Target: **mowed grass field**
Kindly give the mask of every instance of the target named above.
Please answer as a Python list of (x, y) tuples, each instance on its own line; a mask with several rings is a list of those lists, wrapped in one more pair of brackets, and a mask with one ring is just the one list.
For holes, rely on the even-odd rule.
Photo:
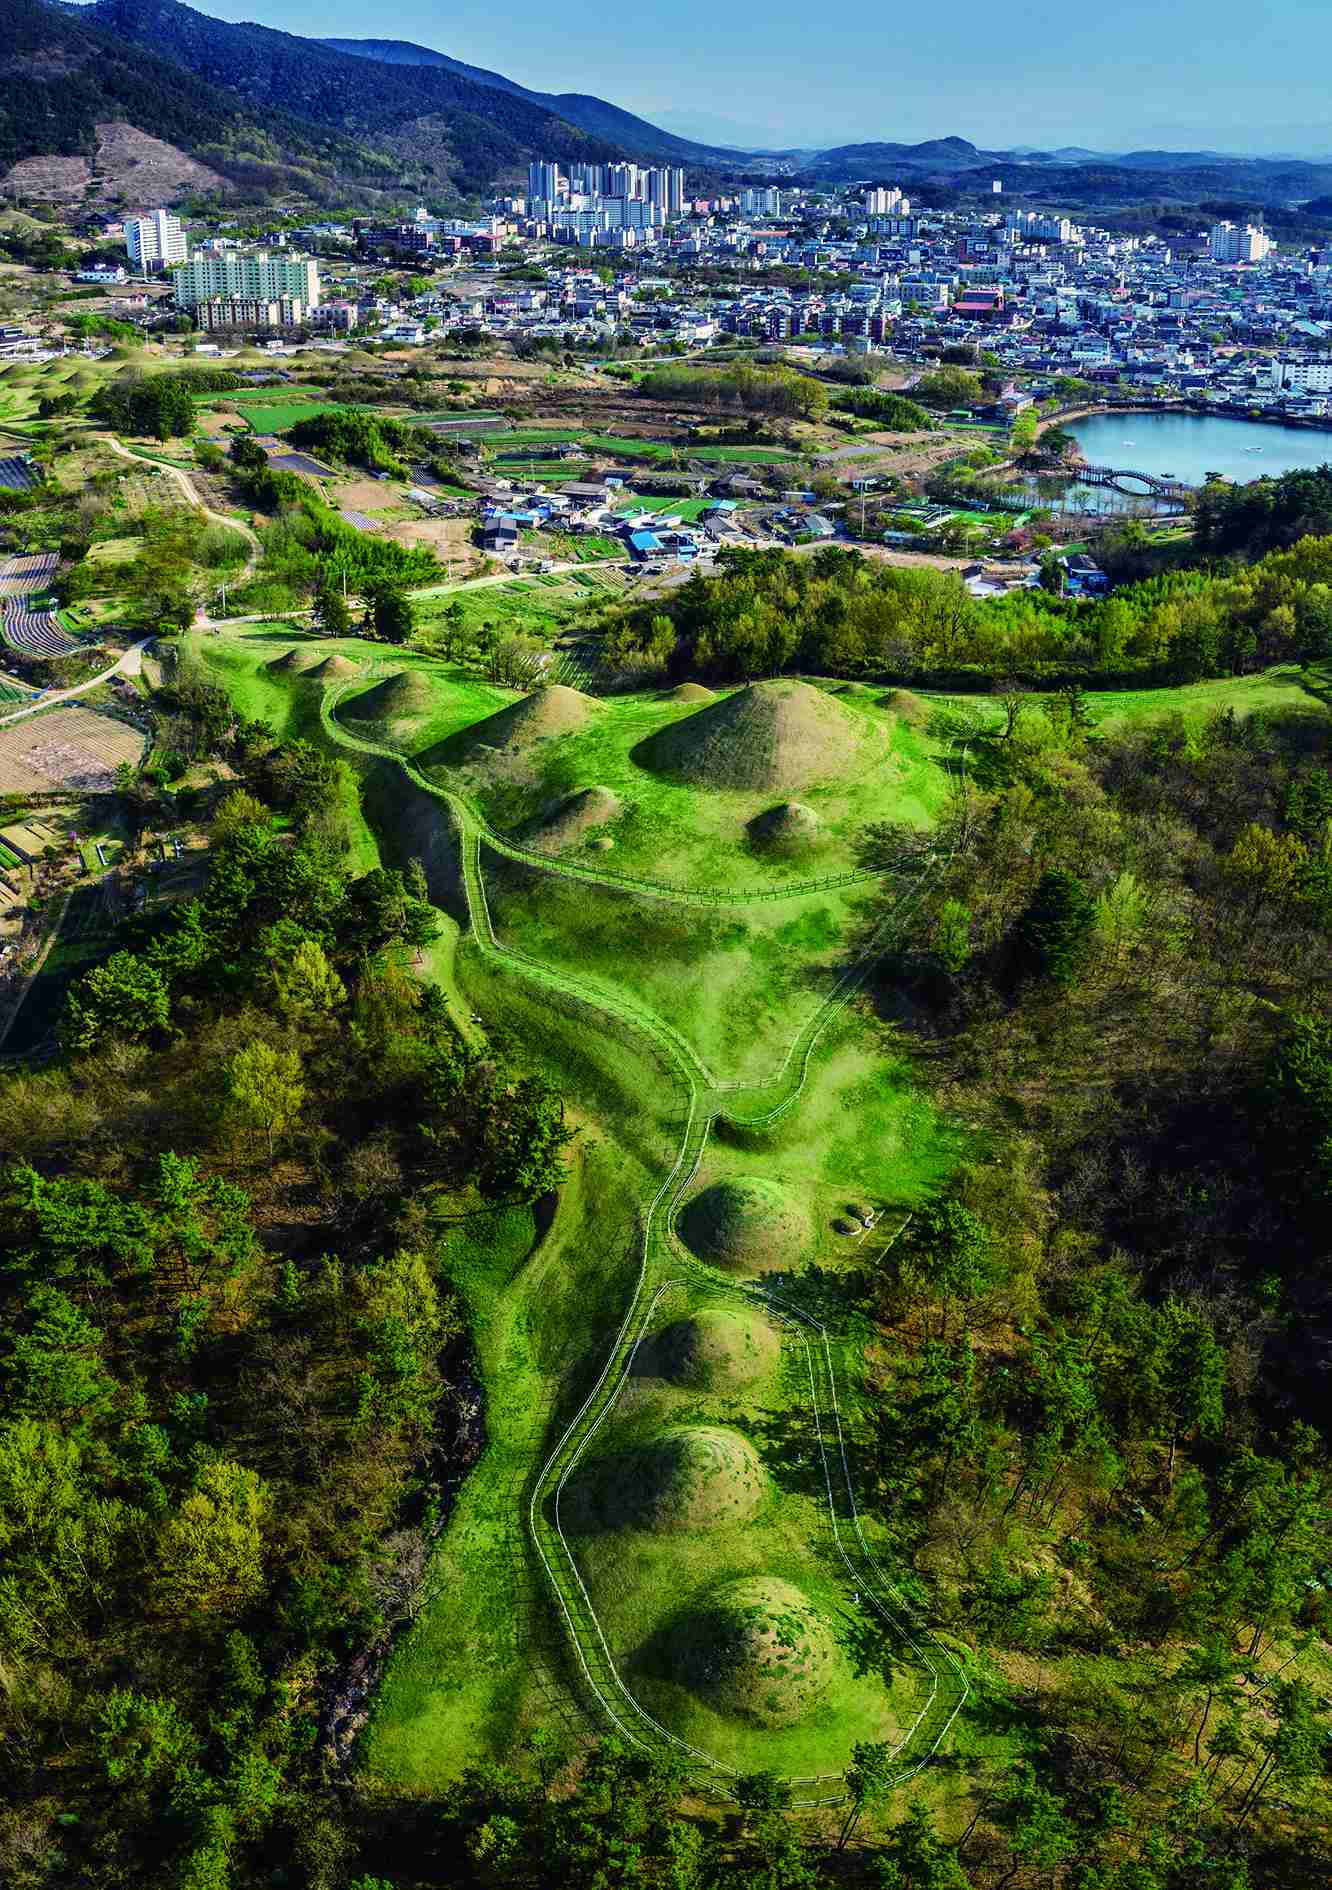
[(738, 907), (699, 908), (648, 900), (629, 892), (572, 881), (504, 859), (485, 848), (483, 858), (492, 923), (503, 945), (568, 972), (612, 997), (626, 993), (672, 1022), (719, 1079), (759, 1083), (776, 1076), (786, 1046), (857, 956), (856, 939), (866, 926), (875, 888), (841, 888)]

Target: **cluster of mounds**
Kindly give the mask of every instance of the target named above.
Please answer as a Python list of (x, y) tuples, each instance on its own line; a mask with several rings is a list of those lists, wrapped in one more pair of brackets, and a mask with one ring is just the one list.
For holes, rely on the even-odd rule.
[(676, 1231), (697, 1258), (728, 1270), (748, 1274), (793, 1270), (807, 1255), (812, 1239), (810, 1216), (782, 1186), (763, 1177), (736, 1177), (712, 1184), (686, 1202), (676, 1221)]
[(297, 645), (265, 665), (269, 673), (281, 678), (326, 684), (356, 676), (360, 673), (360, 665), (340, 653), (321, 655), (319, 646)]
[(836, 1667), (836, 1648), (828, 1627), (806, 1595), (792, 1583), (769, 1577), (753, 1577), (724, 1584), (671, 1626), (661, 1650), (661, 1662), (716, 1709), (768, 1729), (797, 1724), (813, 1710), (826, 1691)]
[(821, 823), (812, 809), (799, 801), (786, 801), (766, 810), (748, 822), (746, 832), (752, 846), (768, 854), (780, 857), (793, 857), (808, 853), (817, 847), (822, 836)]
[(752, 1446), (738, 1432), (715, 1426), (689, 1425), (666, 1429), (648, 1442), (602, 1460), (571, 1481), (561, 1505), (561, 1519), (576, 1530), (630, 1528), (669, 1532), (708, 1530), (748, 1522), (764, 1507), (770, 1493), (765, 1472)]
[(455, 765), (486, 759), (489, 755), (521, 756), (539, 742), (576, 732), (588, 725), (601, 709), (597, 701), (566, 685), (556, 684), (543, 686), (454, 735), (418, 758), (422, 766)]
[(794, 791), (871, 766), (883, 753), (879, 733), (831, 696), (801, 681), (778, 679), (751, 684), (657, 731), (633, 749), (633, 759), (646, 767), (701, 787), (750, 791)]
[(557, 855), (578, 844), (590, 834), (614, 822), (623, 810), (616, 794), (601, 786), (593, 786), (576, 791), (525, 825), (517, 836), (525, 846), (544, 854)]
[(340, 706), (338, 715), (349, 727), (374, 738), (395, 740), (406, 734), (435, 707), (435, 695), (428, 677), (415, 669), (395, 672)]
[(722, 1393), (740, 1393), (771, 1374), (780, 1356), (780, 1336), (770, 1322), (758, 1312), (711, 1307), (676, 1322), (647, 1337), (639, 1347), (634, 1368), (640, 1376), (659, 1377), (686, 1389)]

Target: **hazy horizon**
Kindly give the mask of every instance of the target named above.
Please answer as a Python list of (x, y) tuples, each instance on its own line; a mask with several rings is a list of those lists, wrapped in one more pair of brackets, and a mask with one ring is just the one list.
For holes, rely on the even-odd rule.
[[(1256, 37), (1252, 13), (1232, 0), (1182, 0), (1168, 13), (1146, 0), (1125, 0), (1112, 20), (1038, 0), (1019, 19), (975, 0), (961, 0), (944, 20), (922, 20), (903, 30), (869, 7), (847, 14), (812, 47), (808, 12), (788, 0), (776, 0), (758, 16), (719, 15), (691, 0), (668, 13), (633, 8), (607, 33), (604, 11), (581, 0), (557, 14), (519, 2), (503, 14), (466, 0), (446, 22), (423, 0), (404, 0), (389, 20), (354, 0), (204, 0), (198, 11), (308, 36), (409, 40), (501, 74), (536, 91), (594, 93), (684, 136), (775, 148), (882, 141), (907, 143), (956, 134), (987, 148), (1082, 146), (1105, 153), (1146, 148), (1318, 156), (1332, 152), (1332, 125), (1321, 74), (1332, 51), (1332, 12), (1318, 0), (1274, 0)], [(1020, 119), (1007, 101), (1021, 87)]]

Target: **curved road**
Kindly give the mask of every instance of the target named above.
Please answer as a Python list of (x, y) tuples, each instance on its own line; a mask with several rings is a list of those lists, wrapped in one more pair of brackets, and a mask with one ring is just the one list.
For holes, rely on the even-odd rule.
[(123, 652), (117, 660), (102, 672), (68, 689), (46, 694), (19, 710), (0, 716), (0, 726), (6, 725), (88, 692), (118, 673), (133, 675), (141, 673), (143, 650), (155, 639), (150, 636), (142, 639)]

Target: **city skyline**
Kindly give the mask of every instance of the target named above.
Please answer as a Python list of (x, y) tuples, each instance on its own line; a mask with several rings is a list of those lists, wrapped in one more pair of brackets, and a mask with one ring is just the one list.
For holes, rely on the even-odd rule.
[[(1149, 147), (1315, 155), (1332, 151), (1332, 124), (1320, 75), (1332, 50), (1332, 16), (1315, 0), (1273, 0), (1259, 38), (1237, 0), (1185, 0), (1167, 13), (1143, 0), (1128, 0), (1115, 12), (1113, 40), (1102, 16), (1071, 14), (1052, 0), (1035, 0), (1019, 18), (968, 0), (937, 21), (918, 17), (904, 30), (871, 9), (842, 17), (843, 36), (811, 42), (810, 16), (787, 0), (776, 0), (757, 22), (697, 10), (632, 11), (609, 36), (601, 12), (582, 1), (557, 15), (521, 4), (500, 16), (467, 0), (444, 20), (421, 0), (404, 0), (388, 27), (356, 0), (215, 0), (215, 16), (312, 36), (373, 37), (391, 35), (494, 70), (537, 90), (594, 93), (690, 137), (788, 147), (962, 136), (989, 148), (1081, 146), (1104, 152)], [(1016, 68), (1022, 76), (1020, 117), (1010, 88), (995, 87), (995, 71)]]

